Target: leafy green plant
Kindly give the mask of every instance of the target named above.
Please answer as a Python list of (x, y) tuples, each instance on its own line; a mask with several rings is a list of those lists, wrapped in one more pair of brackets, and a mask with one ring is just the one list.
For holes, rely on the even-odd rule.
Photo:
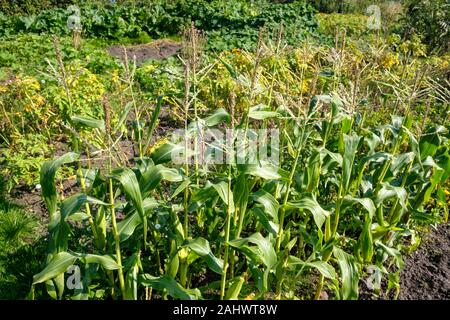
[(24, 208), (13, 203), (7, 197), (6, 192), (7, 184), (3, 182), (5, 179), (0, 174), (0, 299), (24, 299), (29, 291), (30, 281), (33, 274), (39, 271), (40, 265), (40, 261), (42, 257), (39, 253), (42, 246), (38, 243), (43, 243), (41, 238), (43, 226), (38, 219)]
[[(68, 32), (63, 24), (68, 13), (61, 9), (43, 11), (35, 16), (19, 17), (0, 16), (4, 34), (20, 31), (41, 33), (6, 38), (0, 57), (2, 69), (0, 111), (7, 121), (0, 123), (5, 148), (2, 165), (11, 178), (9, 188), (26, 178), (37, 185), (37, 170), (40, 166), (42, 194), (49, 216), (46, 254), (40, 253), (41, 266), (30, 268), (36, 275), (22, 282), (32, 285), (30, 298), (77, 299), (320, 299), (326, 291), (331, 299), (358, 299), (361, 285), (374, 269), (377, 276), (372, 288), (376, 294), (398, 289), (404, 254), (417, 246), (419, 229), (448, 220), (449, 134), (447, 65), (444, 57), (426, 57), (425, 47), (417, 36), (405, 41), (394, 34), (382, 39), (361, 29), (360, 24), (340, 14), (337, 22), (325, 17), (326, 42), (318, 33), (314, 9), (300, 1), (287, 4), (181, 0), (172, 2), (158, 1), (146, 6), (91, 5), (83, 7), (85, 36), (112, 39), (166, 35), (190, 26), (184, 37), (180, 62), (174, 58), (161, 62), (149, 61), (138, 67), (127, 58), (119, 65), (102, 49), (109, 43), (87, 39), (74, 49), (69, 37), (49, 39), (45, 32)], [(279, 129), (279, 139), (280, 162), (202, 163), (201, 149), (210, 155), (220, 149), (227, 158), (236, 160), (234, 149), (252, 151), (255, 146), (245, 134), (261, 129)], [(229, 141), (235, 148), (209, 141), (190, 147), (188, 141), (199, 138), (208, 129), (237, 129), (245, 135), (230, 134)], [(52, 152), (45, 141), (57, 138), (74, 151), (45, 162)], [(234, 49), (216, 54), (213, 50), (200, 55), (198, 26), (209, 39), (207, 49)], [(79, 269), (81, 286), (68, 286), (67, 270)], [(169, 139), (175, 123), (186, 130), (183, 142)], [(10, 238), (25, 242), (27, 236), (11, 224)], [(321, 39), (321, 44), (306, 40), (304, 30)], [(33, 77), (13, 74), (35, 67), (42, 72), (28, 71)], [(51, 49), (55, 54), (46, 61), (39, 56)], [(44, 107), (52, 112), (51, 122), (44, 118)], [(66, 179), (77, 184), (69, 190), (64, 189)], [(350, 30), (334, 34), (336, 25)], [(186, 160), (182, 163), (173, 158), (174, 152)], [(21, 47), (30, 39), (31, 49)], [(254, 48), (254, 53), (236, 47)], [(173, 119), (161, 116), (168, 111)]]
[(51, 149), (47, 143), (45, 136), (32, 134), (33, 135), (27, 135), (16, 140), (14, 144), (9, 146), (9, 148), (2, 148), (0, 159), (1, 167), (1, 174), (8, 178), (6, 185), (7, 190), (9, 191), (16, 186), (22, 185), (31, 186), (36, 186), (39, 182), (39, 174), (40, 166), (51, 153)]
[[(98, 277), (111, 280), (105, 288), (115, 298), (137, 299), (145, 295), (144, 287), (151, 287), (165, 297), (196, 299), (213, 286), (213, 282), (202, 288), (195, 288), (194, 275), (187, 277), (180, 263), (186, 263), (190, 270), (202, 266), (221, 276), (220, 289), (214, 297), (238, 297), (243, 286), (262, 297), (271, 291), (279, 299), (296, 281), (284, 282), (289, 278), (298, 279), (316, 269), (320, 275), (316, 291), (318, 298), (325, 283), (338, 299), (356, 299), (363, 268), (374, 265), (388, 273), (393, 264), (401, 269), (402, 261), (399, 252), (408, 234), (416, 225), (435, 222), (448, 217), (430, 216), (425, 208), (431, 197), (439, 193), (449, 174), (449, 156), (444, 127), (433, 128), (417, 138), (410, 130), (411, 121), (407, 118), (393, 117), (392, 123), (374, 128), (365, 128), (362, 115), (346, 110), (340, 98), (323, 95), (312, 97), (309, 105), (295, 117), (289, 107), (281, 107), (274, 111), (249, 109), (242, 115), (240, 128), (247, 130), (254, 126), (261, 127), (265, 120), (281, 118), (284, 123), (283, 139), (286, 147), (282, 163), (278, 166), (269, 163), (219, 166), (201, 171), (199, 183), (194, 183), (197, 173), (184, 166), (167, 167), (171, 160), (170, 153), (176, 145), (167, 143), (154, 150), (148, 158), (140, 157), (135, 168), (117, 168), (103, 175), (98, 171), (92, 171), (89, 185), (84, 192), (59, 201), (52, 177), (61, 165), (75, 161), (78, 155), (71, 153), (45, 164), (42, 170), (41, 181), (51, 220), (49, 255), (45, 269), (34, 277), (34, 286), (46, 281), (51, 296), (62, 298), (64, 291), (64, 271), (76, 262), (87, 270), (93, 263)], [(68, 252), (67, 234), (70, 228), (69, 222), (79, 211), (90, 222), (94, 243), (102, 243), (90, 252)], [(228, 123), (231, 119), (224, 110), (219, 110), (201, 122), (211, 127)], [(89, 290), (99, 285), (95, 280), (84, 287), (84, 297), (90, 296)], [(254, 279), (236, 285), (235, 276)], [(125, 217), (121, 222), (115, 222), (118, 211)], [(195, 214), (197, 223), (193, 224), (187, 217)], [(84, 204), (90, 204), (89, 212), (82, 209)]]
[[(84, 34), (90, 37), (100, 37), (109, 39), (136, 38), (142, 37), (144, 33), (152, 37), (162, 37), (178, 34), (193, 21), (197, 28), (202, 29), (210, 39), (208, 47), (215, 50), (230, 49), (236, 47), (252, 48), (258, 36), (259, 29), (264, 26), (269, 30), (274, 30), (276, 26), (283, 22), (287, 31), (289, 43), (294, 44), (308, 35), (313, 34), (317, 26), (312, 7), (301, 1), (286, 4), (274, 3), (267, 1), (250, 2), (237, 0), (224, 2), (220, 1), (179, 0), (171, 2), (157, 1), (141, 6), (131, 3), (110, 6), (98, 5), (87, 5), (81, 8), (81, 23)], [(28, 16), (10, 16), (0, 15), (1, 35), (7, 35), (21, 32), (34, 33), (46, 33), (64, 35), (70, 35), (72, 31), (67, 28), (67, 21), (72, 12), (62, 8), (54, 8)]]
[(448, 50), (448, 45), (450, 41), (450, 27), (449, 22), (450, 18), (449, 9), (449, 3), (443, 0), (437, 1), (424, 1), (408, 0), (406, 3), (405, 22), (403, 30), (406, 37), (410, 36), (414, 33), (416, 33), (423, 37), (426, 43), (432, 47), (437, 47), (444, 52)]

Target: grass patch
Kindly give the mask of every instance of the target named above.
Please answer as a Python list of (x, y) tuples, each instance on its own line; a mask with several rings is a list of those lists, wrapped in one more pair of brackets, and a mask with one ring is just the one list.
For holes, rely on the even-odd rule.
[(3, 196), (4, 182), (0, 178), (0, 299), (24, 299), (30, 289), (32, 277), (38, 271), (45, 256), (45, 252), (46, 246), (44, 241), (40, 241), (40, 234), (42, 229), (40, 221), (21, 207), (10, 202)]

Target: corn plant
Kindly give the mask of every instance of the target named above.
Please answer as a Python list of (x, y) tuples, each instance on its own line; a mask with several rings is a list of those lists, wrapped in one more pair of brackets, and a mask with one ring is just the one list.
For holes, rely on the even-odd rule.
[[(95, 132), (105, 155), (106, 166), (101, 168), (78, 168), (81, 192), (67, 197), (57, 192), (55, 175), (58, 168), (75, 162), (85, 154), (70, 153), (44, 164), (41, 173), (42, 193), (49, 212), (49, 248), (45, 269), (33, 278), (33, 286), (44, 283), (51, 297), (84, 299), (108, 296), (117, 299), (241, 299), (247, 297), (260, 298), (321, 298), (325, 289), (337, 299), (358, 299), (360, 283), (375, 269), (374, 291), (380, 291), (382, 279), (389, 279), (389, 286), (398, 289), (397, 276), (403, 265), (402, 251), (412, 243), (420, 226), (448, 220), (448, 208), (443, 187), (450, 173), (450, 159), (446, 128), (438, 125), (427, 128), (419, 134), (413, 130), (411, 118), (394, 116), (389, 124), (368, 127), (365, 120), (369, 115), (359, 112), (348, 102), (337, 94), (306, 93), (299, 98), (287, 97), (275, 99), (278, 80), (268, 81), (268, 96), (261, 100), (259, 80), (269, 77), (259, 69), (266, 50), (261, 44), (249, 74), (238, 71), (224, 59), (219, 59), (240, 91), (230, 93), (227, 110), (221, 108), (203, 115), (195, 108), (195, 118), (189, 121), (199, 87), (191, 88), (189, 66), (185, 70), (186, 86), (184, 96), (185, 130), (182, 139), (150, 147), (163, 99), (159, 99), (152, 108), (152, 116), (139, 127), (139, 134), (134, 135), (139, 152), (132, 166), (116, 161), (114, 146), (122, 136), (111, 123), (111, 109), (104, 100), (104, 120), (75, 117), (76, 122)], [(249, 137), (255, 130), (277, 128), (280, 133), (279, 149), (271, 146), (271, 153), (280, 152), (280, 162), (272, 162), (259, 159)], [(73, 252), (75, 221), (80, 221), (92, 243), (84, 252)], [(231, 129), (227, 143), (213, 143), (199, 139), (202, 131), (214, 129)], [(73, 292), (66, 289), (65, 272), (74, 264), (82, 268), (82, 283)], [(228, 158), (226, 163), (200, 163), (197, 159), (220, 150)], [(310, 291), (300, 292), (298, 287), (309, 280)], [(240, 114), (236, 109), (238, 97), (246, 108)], [(118, 117), (120, 125), (126, 125), (127, 112)], [(200, 140), (201, 146), (190, 147), (190, 140)], [(236, 150), (245, 151), (248, 157), (243, 160)], [(430, 199), (435, 199), (435, 207), (430, 211)]]

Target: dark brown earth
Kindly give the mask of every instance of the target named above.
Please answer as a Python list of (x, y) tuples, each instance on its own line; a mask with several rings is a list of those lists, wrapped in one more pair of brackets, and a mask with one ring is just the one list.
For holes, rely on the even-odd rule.
[(437, 229), (433, 230), (427, 235), (418, 249), (405, 259), (405, 266), (401, 274), (400, 283), (401, 287), (399, 299), (410, 300), (420, 299), (423, 300), (446, 300), (450, 299), (450, 224), (437, 226)]
[(136, 58), (136, 63), (138, 66), (142, 64), (146, 61), (151, 59), (160, 60), (167, 58), (176, 54), (181, 48), (181, 44), (177, 42), (169, 40), (163, 39), (161, 40), (157, 40), (150, 43), (146, 44), (131, 46), (125, 46), (119, 45), (110, 47), (108, 51), (110, 55), (117, 57), (123, 60), (125, 55), (124, 52), (124, 48), (126, 49), (126, 53), (129, 59)]

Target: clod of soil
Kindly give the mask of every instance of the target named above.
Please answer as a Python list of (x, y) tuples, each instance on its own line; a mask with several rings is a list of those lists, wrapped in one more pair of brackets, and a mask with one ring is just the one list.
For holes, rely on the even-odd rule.
[(177, 42), (171, 40), (165, 39), (160, 39), (147, 44), (136, 45), (132, 46), (125, 46), (119, 45), (113, 46), (108, 49), (109, 55), (117, 57), (123, 60), (125, 55), (124, 48), (126, 49), (126, 53), (129, 59), (133, 59), (133, 57), (136, 57), (136, 63), (138, 66), (143, 64), (146, 61), (151, 59), (160, 60), (167, 58), (176, 54), (181, 48), (181, 44)]
[(400, 283), (401, 287), (399, 299), (408, 300), (439, 300), (443, 299), (446, 300), (450, 299), (450, 224), (440, 226), (428, 234), (418, 249), (405, 259), (405, 266), (401, 274)]

